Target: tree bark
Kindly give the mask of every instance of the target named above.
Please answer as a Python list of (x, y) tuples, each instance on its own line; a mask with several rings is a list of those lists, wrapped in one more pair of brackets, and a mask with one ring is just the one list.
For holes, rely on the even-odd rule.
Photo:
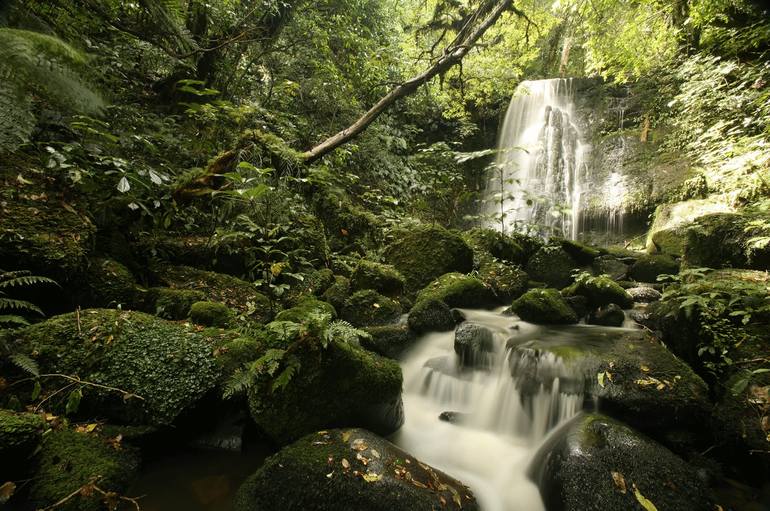
[[(441, 57), (429, 68), (420, 74), (395, 87), (349, 127), (328, 138), (301, 155), (306, 162), (311, 162), (320, 158), (359, 135), (387, 109), (398, 100), (411, 94), (434, 77), (459, 64), (475, 44), (506, 10), (512, 7), (513, 0), (495, 0), (485, 3), (477, 9), (455, 39), (444, 51)], [(486, 15), (482, 22), (477, 24), (478, 18)]]

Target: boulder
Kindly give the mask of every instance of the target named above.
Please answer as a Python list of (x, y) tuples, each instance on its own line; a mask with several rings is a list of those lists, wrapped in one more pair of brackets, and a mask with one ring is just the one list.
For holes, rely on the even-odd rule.
[(480, 279), (458, 273), (449, 273), (439, 277), (419, 292), (416, 299), (417, 303), (426, 300), (436, 300), (444, 302), (450, 307), (482, 308), (493, 304), (495, 300), (492, 291)]
[[(192, 327), (163, 320), (143, 313), (114, 310), (91, 309), (54, 317), (46, 321), (12, 332), (13, 348), (35, 359), (43, 372), (76, 375), (86, 381), (116, 388), (137, 395), (143, 399), (125, 398), (119, 393), (84, 386), (80, 409), (114, 421), (138, 424), (165, 425), (172, 423), (181, 412), (189, 408), (215, 386), (218, 374), (212, 351), (211, 341)], [(49, 401), (49, 406), (54, 410), (63, 410), (65, 394), (62, 399)]]
[(588, 323), (598, 325), (613, 327), (618, 327), (622, 326), (625, 320), (625, 314), (622, 308), (616, 304), (611, 303), (609, 304), (598, 308), (591, 312), (588, 317)]
[(573, 240), (563, 239), (560, 242), (561, 246), (565, 252), (581, 265), (591, 265), (594, 261), (603, 254), (598, 248)]
[(572, 275), (574, 270), (580, 266), (560, 245), (548, 245), (539, 249), (530, 259), (525, 268), (530, 277), (534, 280), (544, 282), (549, 286), (558, 288), (562, 288), (570, 284), (573, 280)]
[(508, 302), (520, 296), (526, 291), (529, 280), (529, 275), (518, 266), (496, 261), (482, 263), (478, 272), (478, 277), (494, 294), (497, 300), (501, 302)]
[(647, 242), (647, 253), (661, 253), (681, 257), (684, 253), (685, 238), (688, 225), (702, 216), (714, 213), (727, 213), (732, 211), (731, 207), (727, 205), (729, 201), (716, 197), (712, 199), (698, 200), (691, 200), (658, 206), (655, 212), (653, 223), (648, 233)]
[(196, 302), (191, 305), (189, 314), (192, 322), (199, 325), (224, 328), (228, 326), (233, 319), (233, 313), (230, 308), (224, 304), (216, 302), (200, 301), (202, 302)]
[(415, 293), (435, 279), (447, 273), (454, 272), (467, 273), (473, 269), (473, 251), (458, 233), (435, 226), (421, 226), (398, 234), (396, 240), (386, 247), (383, 254), (385, 261), (394, 266), (406, 279), (406, 292)]
[(545, 289), (531, 289), (511, 304), (511, 311), (517, 314), (522, 320), (534, 323), (543, 324), (569, 324), (578, 322), (578, 317), (556, 288), (554, 289), (547, 288)]
[(346, 277), (337, 274), (334, 279), (334, 283), (322, 294), (321, 298), (332, 305), (337, 310), (342, 310), (344, 304), (351, 292), (351, 287), (350, 280)]
[(651, 287), (634, 287), (625, 290), (630, 295), (634, 302), (641, 303), (649, 303), (654, 302), (660, 300), (662, 296), (661, 292)]
[(291, 287), (282, 297), (285, 304), (292, 306), (303, 299), (309, 297), (320, 297), (336, 282), (334, 273), (328, 268), (317, 269), (304, 274), (304, 280), (291, 286)]
[(480, 509), (471, 491), (461, 482), (421, 462), (389, 442), (363, 429), (342, 430), (336, 429), (311, 434), (286, 447), (267, 460), (264, 465), (241, 486), (235, 498), (234, 511), (257, 511), (297, 509), (321, 511), (361, 510), (380, 511), (432, 511), (440, 509), (472, 511)]
[(392, 297), (397, 296), (403, 293), (405, 284), (405, 278), (392, 266), (362, 259), (358, 264), (352, 274), (350, 280), (351, 287), (354, 291), (367, 290), (374, 290), (383, 295)]
[(591, 277), (584, 273), (576, 282), (561, 292), (565, 296), (574, 296), (578, 295), (585, 296), (588, 300), (589, 307), (599, 307), (606, 306), (613, 303), (619, 305), (624, 308), (630, 308), (633, 304), (633, 300), (629, 294), (617, 283), (607, 276)]
[(155, 287), (148, 290), (144, 293), (142, 309), (147, 312), (152, 313), (162, 318), (172, 320), (182, 320), (188, 318), (193, 303), (203, 301), (207, 298), (203, 292), (195, 290)]
[(402, 375), (397, 363), (355, 345), (332, 340), (328, 347), (322, 351), (309, 347), (294, 352), (300, 362), (299, 370), (284, 387), (273, 390), (271, 385), (253, 385), (248, 392), (248, 401), (252, 417), (257, 425), (271, 440), (281, 445), (291, 442), (311, 431), (340, 426), (361, 425), (385, 435), (392, 433), (403, 424), (403, 407), (401, 399)]
[(419, 335), (433, 331), (448, 331), (454, 329), (456, 322), (451, 309), (443, 302), (438, 300), (429, 299), (418, 302), (411, 310), (408, 317), (408, 327)]
[(474, 259), (479, 266), (484, 263), (496, 260), (504, 261), (513, 264), (522, 264), (526, 262), (528, 255), (520, 243), (513, 238), (493, 229), (483, 228), (475, 228), (462, 233), (462, 237), (474, 251)]
[(679, 264), (671, 257), (667, 255), (642, 255), (629, 269), (629, 277), (637, 281), (644, 282), (656, 282), (659, 275), (674, 275), (679, 273)]
[(364, 330), (371, 336), (361, 340), (361, 344), (364, 348), (389, 358), (396, 358), (407, 349), (412, 346), (416, 339), (415, 333), (406, 325), (387, 325), (383, 326), (368, 327)]
[(766, 241), (770, 236), (770, 215), (762, 216), (726, 213), (717, 213), (700, 217), (687, 228), (684, 249), (684, 260), (687, 266), (718, 268), (730, 267), (763, 270), (770, 270), (770, 244)]
[(341, 313), (341, 318), (357, 326), (370, 326), (391, 324), (397, 322), (402, 314), (402, 310), (399, 303), (387, 297), (382, 295), (371, 289), (367, 289), (355, 293), (346, 300)]
[(46, 425), (43, 416), (30, 413), (19, 413), (8, 410), (0, 409), (0, 458), (3, 462), (0, 466), (0, 477), (3, 481), (20, 479), (25, 475), (25, 469), (30, 463), (30, 459), (40, 444)]
[(613, 255), (604, 255), (595, 259), (592, 264), (592, 269), (596, 275), (606, 275), (616, 281), (621, 281), (625, 279), (628, 273), (629, 265), (621, 261)]
[(561, 426), (537, 454), (530, 469), (533, 477), (539, 484), (546, 509), (553, 511), (594, 511), (642, 509), (709, 511), (715, 509), (705, 486), (694, 469), (666, 448), (620, 422), (599, 414), (581, 414)]
[(466, 367), (487, 367), (491, 365), (490, 355), (494, 353), (495, 349), (494, 337), (492, 331), (482, 325), (466, 322), (459, 325), (455, 332), (454, 351), (459, 356), (461, 366)]
[(300, 324), (308, 322), (312, 316), (329, 315), (332, 319), (338, 317), (335, 308), (330, 304), (312, 297), (306, 297), (301, 300), (293, 307), (282, 311), (277, 314), (275, 318), (276, 321), (286, 321)]
[(133, 274), (123, 264), (111, 259), (96, 258), (91, 260), (88, 268), (85, 272), (84, 284), (85, 294), (82, 300), (83, 304), (92, 307), (101, 307), (131, 309), (140, 308), (142, 292), (138, 286)]

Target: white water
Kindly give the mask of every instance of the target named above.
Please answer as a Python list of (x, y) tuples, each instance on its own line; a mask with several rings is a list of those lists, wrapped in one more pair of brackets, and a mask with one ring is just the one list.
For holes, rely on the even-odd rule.
[[(524, 230), (533, 228), (546, 235), (559, 234), (575, 239), (578, 235), (582, 193), (586, 176), (585, 155), (589, 148), (584, 144), (580, 129), (577, 124), (571, 79), (549, 79), (523, 82), (517, 89), (508, 108), (499, 140), (496, 170), (489, 182), (486, 206), (488, 216), (498, 216), (504, 212), (506, 230)], [(501, 223), (492, 221), (490, 227), (499, 227)]]
[[(506, 349), (507, 340), (512, 337), (522, 342), (547, 330), (494, 312), (464, 311), (468, 321), (481, 324), (493, 331), (496, 353), (490, 354), (489, 369), (459, 369), (459, 358), (454, 351), (454, 332), (427, 334), (403, 359), (405, 424), (394, 436), (393, 441), (418, 458), (448, 473), (469, 485), (485, 511), (536, 511), (544, 509), (537, 486), (527, 478), (526, 473), (531, 458), (548, 431), (576, 414), (582, 409), (583, 394), (558, 392), (560, 381), (558, 375), (570, 375), (562, 361), (550, 354), (535, 357), (536, 373), (549, 383), (540, 385), (530, 397), (522, 399), (521, 378), (511, 377), (510, 350)], [(453, 424), (439, 420), (439, 414), (447, 411), (466, 413), (461, 423)]]

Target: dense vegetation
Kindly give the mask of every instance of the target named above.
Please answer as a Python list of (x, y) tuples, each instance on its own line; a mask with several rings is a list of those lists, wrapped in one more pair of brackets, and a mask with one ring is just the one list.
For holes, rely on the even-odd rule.
[[(360, 426), (386, 436), (404, 423), (398, 357), (424, 332), (452, 330), (462, 319), (454, 309), (506, 305), (528, 323), (621, 325), (632, 303), (656, 302), (635, 318), (666, 344), (639, 342), (638, 360), (616, 346), (586, 366), (597, 397), (619, 418), (668, 448), (677, 468), (682, 458), (708, 475), (709, 505), (722, 502), (725, 480), (739, 480), (745, 493), (758, 492), (770, 471), (770, 14), (760, 0), (318, 0), (137, 0), (12, 0), (0, 4), (0, 460), (0, 502), (26, 509), (97, 509), (141, 505), (126, 492), (144, 454), (158, 450), (178, 432), (181, 443), (199, 435), (213, 417), (242, 414), (264, 440), (279, 448), (305, 437), (280, 453), (286, 465), (313, 472), (315, 456), (302, 457), (317, 430)], [(493, 161), (501, 116), (522, 81), (554, 77), (581, 78), (604, 103), (623, 102), (622, 119), (598, 118), (600, 138), (626, 137), (640, 147), (622, 209), (648, 218), (645, 238), (626, 239), (623, 246), (595, 247), (553, 236), (496, 232), (505, 213), (487, 215), (485, 187), (496, 171)], [(358, 432), (397, 468), (388, 483), (407, 486), (408, 501), (334, 486), (334, 499), (355, 496), (358, 507), (378, 502), (385, 509), (411, 509), (408, 503), (476, 506), (455, 479), (421, 464), (435, 499), (399, 475), (407, 455), (372, 433)], [(650, 397), (611, 394), (604, 386), (614, 375), (670, 392), (660, 406), (674, 411), (656, 424), (636, 420)], [(243, 487), (239, 511), (287, 504), (260, 487), (290, 476), (274, 458)], [(650, 360), (685, 375), (687, 392), (648, 374)], [(710, 426), (674, 439), (675, 423), (690, 410)], [(351, 433), (332, 430), (321, 441), (345, 451)], [(466, 361), (479, 354), (454, 346)], [(372, 471), (363, 471), (364, 482), (379, 483)], [(635, 489), (634, 505), (650, 502)], [(249, 492), (264, 500), (245, 504)]]

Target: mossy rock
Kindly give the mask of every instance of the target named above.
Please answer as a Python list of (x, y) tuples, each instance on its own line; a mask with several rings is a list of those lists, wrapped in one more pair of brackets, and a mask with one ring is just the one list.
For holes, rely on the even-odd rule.
[(323, 186), (313, 194), (313, 205), (314, 209), (325, 228), (329, 244), (332, 249), (339, 252), (350, 252), (346, 249), (359, 244), (366, 245), (372, 244), (379, 240), (381, 223), (375, 215), (363, 207), (353, 203), (347, 192), (337, 187)]
[[(29, 500), (37, 509), (50, 506), (97, 478), (97, 486), (102, 490), (123, 495), (138, 472), (139, 464), (138, 456), (130, 447), (123, 445), (118, 448), (112, 446), (105, 439), (94, 433), (86, 434), (64, 429), (52, 432), (45, 437), (39, 457), (39, 468), (29, 487)], [(56, 509), (67, 511), (98, 511), (104, 509), (102, 501), (103, 496), (96, 492), (89, 493), (83, 492)]]
[(116, 307), (120, 306), (124, 309), (135, 309), (140, 303), (141, 292), (133, 275), (124, 265), (111, 259), (98, 258), (90, 260), (90, 266), (85, 272), (84, 284), (87, 289), (87, 296), (83, 299), (90, 307)]
[(439, 300), (451, 307), (482, 308), (494, 304), (496, 301), (491, 289), (477, 278), (459, 273), (449, 273), (441, 276), (429, 284), (419, 292), (416, 299), (417, 303), (426, 300)]
[(258, 323), (267, 323), (272, 317), (272, 309), (270, 301), (265, 295), (260, 292), (254, 284), (226, 274), (201, 270), (186, 266), (163, 265), (155, 270), (158, 278), (163, 284), (171, 288), (182, 290), (190, 290), (203, 293), (203, 298), (194, 301), (209, 301), (222, 303), (240, 313), (250, 313), (248, 318)]
[(337, 317), (336, 309), (330, 304), (312, 297), (306, 297), (301, 300), (293, 307), (282, 311), (277, 314), (275, 320), (278, 321), (287, 321), (300, 324), (307, 322), (312, 315), (328, 315), (333, 319)]
[(626, 290), (608, 276), (602, 274), (602, 276), (582, 278), (561, 292), (565, 296), (572, 296), (581, 295), (587, 297), (589, 305), (594, 308), (606, 306), (610, 304), (615, 304), (619, 305), (623, 308), (630, 308), (633, 304), (633, 300)]
[(148, 312), (152, 312), (158, 316), (166, 319), (175, 320), (180, 320), (185, 319), (189, 316), (190, 310), (193, 304), (205, 300), (206, 296), (203, 292), (195, 290), (166, 288), (151, 288), (145, 293), (144, 300), (144, 310)]
[(0, 479), (7, 480), (18, 480), (24, 476), (31, 457), (39, 445), (46, 427), (45, 421), (41, 415), (26, 413), (19, 413), (8, 410), (0, 409), (0, 459), (4, 460), (0, 466)]
[(496, 260), (506, 261), (513, 264), (522, 264), (526, 262), (527, 256), (525, 249), (514, 239), (495, 230), (484, 228), (476, 228), (462, 233), (462, 237), (473, 250), (476, 263), (479, 266), (484, 263)]
[(326, 268), (316, 270), (304, 275), (304, 280), (298, 284), (292, 286), (283, 298), (284, 304), (293, 306), (300, 300), (307, 297), (321, 297), (335, 282), (335, 277), (331, 269)]
[(520, 296), (527, 290), (529, 279), (529, 275), (518, 266), (512, 265), (497, 261), (491, 261), (482, 264), (478, 272), (478, 277), (487, 287), (491, 289), (499, 302), (508, 302)]
[(405, 284), (405, 277), (392, 266), (361, 259), (350, 277), (350, 282), (353, 290), (357, 291), (370, 289), (376, 291), (381, 294), (392, 297), (397, 296), (403, 293)]
[(693, 468), (666, 448), (620, 422), (600, 414), (580, 414), (565, 425), (541, 448), (532, 465), (531, 476), (538, 484), (547, 509), (567, 511), (640, 509), (641, 499), (648, 501), (658, 509), (708, 511), (715, 508), (707, 489)]
[(675, 203), (659, 205), (655, 210), (653, 223), (649, 231), (646, 244), (648, 253), (661, 253), (681, 257), (684, 253), (685, 237), (688, 226), (698, 218), (707, 215), (715, 213), (728, 213), (732, 211), (726, 199), (714, 196), (716, 197), (703, 200), (692, 200)]
[(621, 327), (625, 321), (625, 314), (622, 308), (618, 305), (614, 303), (611, 303), (593, 310), (588, 316), (587, 323), (597, 325), (612, 327)]
[(341, 313), (341, 318), (357, 326), (367, 326), (384, 325), (396, 322), (400, 317), (402, 313), (402, 309), (399, 303), (370, 289), (355, 292), (346, 300)]
[(637, 281), (644, 282), (657, 282), (658, 276), (666, 274), (674, 275), (679, 273), (680, 265), (671, 256), (665, 255), (642, 255), (629, 269), (628, 276)]
[(216, 302), (200, 301), (192, 304), (189, 313), (191, 321), (195, 324), (212, 327), (219, 327), (223, 328), (229, 325), (234, 316), (232, 310), (224, 304)]
[(248, 395), (251, 414), (258, 427), (271, 439), (279, 444), (286, 444), (310, 432), (326, 428), (350, 425), (363, 425), (381, 434), (390, 434), (403, 424), (403, 407), (401, 399), (402, 373), (397, 363), (354, 345), (333, 340), (326, 349), (320, 352), (310, 349), (297, 353), (301, 360), (301, 368), (286, 386), (273, 392), (263, 386), (255, 386), (250, 389)]
[(458, 233), (435, 226), (420, 226), (397, 234), (397, 239), (384, 249), (384, 259), (395, 267), (406, 278), (406, 292), (415, 293), (435, 279), (447, 273), (453, 272), (468, 273), (473, 269), (473, 251)]
[(261, 357), (264, 353), (264, 343), (257, 339), (249, 337), (238, 337), (224, 343), (215, 351), (216, 361), (222, 375), (224, 379), (233, 374), (236, 370), (241, 369), (247, 364), (255, 361)]
[(398, 357), (406, 350), (413, 345), (416, 340), (416, 334), (406, 325), (386, 325), (365, 328), (366, 332), (372, 337), (361, 340), (361, 345), (365, 348), (386, 357), (394, 359)]
[(419, 335), (433, 331), (446, 331), (453, 330), (456, 324), (455, 319), (449, 306), (442, 301), (433, 299), (427, 299), (416, 303), (409, 313), (408, 320), (408, 327)]
[(351, 293), (350, 279), (340, 275), (334, 277), (334, 283), (325, 291), (321, 297), (323, 300), (333, 305), (336, 310), (342, 310), (345, 302)]
[(730, 267), (766, 270), (770, 269), (770, 243), (755, 240), (767, 239), (770, 235), (770, 216), (757, 217), (740, 214), (721, 213), (703, 216), (687, 227), (684, 249), (684, 261), (687, 266), (718, 268)]
[(519, 298), (513, 301), (510, 309), (519, 316), (522, 320), (539, 324), (570, 324), (578, 322), (578, 318), (575, 312), (564, 299), (558, 290), (550, 288), (544, 289), (531, 289)]
[[(14, 349), (34, 357), (43, 373), (75, 374), (86, 381), (114, 387), (139, 396), (144, 399), (123, 399), (121, 394), (85, 387), (80, 408), (82, 413), (91, 413), (114, 421), (137, 424), (164, 425), (172, 423), (182, 411), (191, 407), (213, 387), (218, 376), (210, 339), (185, 325), (169, 322), (143, 313), (98, 309), (92, 309), (54, 317), (44, 322), (13, 332)], [(64, 405), (54, 400), (48, 404), (55, 407)]]
[(571, 256), (575, 261), (582, 265), (591, 265), (595, 259), (602, 255), (602, 251), (587, 244), (572, 240), (562, 239), (560, 243), (565, 252)]
[[(333, 511), (432, 511), (443, 509), (454, 511), (477, 511), (479, 507), (471, 491), (464, 484), (442, 472), (425, 464), (389, 442), (368, 431), (360, 429), (343, 430), (336, 429), (310, 434), (283, 449), (266, 461), (264, 465), (241, 486), (235, 498), (234, 511), (296, 510)], [(408, 473), (410, 478), (400, 477), (401, 473)]]
[(562, 288), (570, 284), (573, 280), (572, 275), (574, 271), (580, 265), (559, 245), (547, 245), (538, 250), (530, 259), (525, 268), (530, 277), (534, 280), (544, 282), (551, 287)]
[(592, 264), (592, 269), (595, 275), (607, 275), (615, 281), (622, 281), (627, 277), (629, 265), (623, 262), (613, 255), (604, 255), (595, 259)]

